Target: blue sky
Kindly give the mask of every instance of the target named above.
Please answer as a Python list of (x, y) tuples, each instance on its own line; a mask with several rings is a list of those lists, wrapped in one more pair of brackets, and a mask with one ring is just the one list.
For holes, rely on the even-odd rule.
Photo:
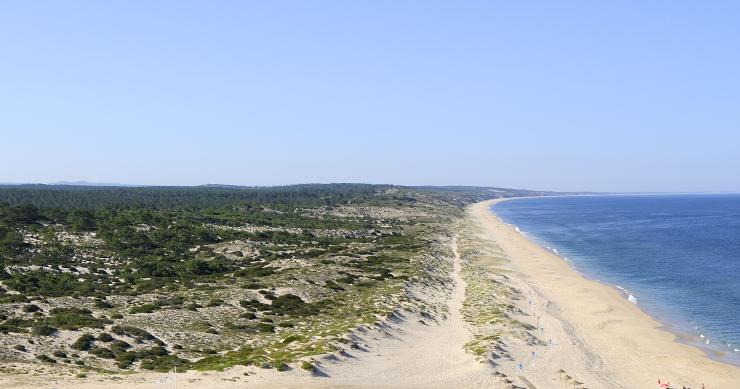
[(740, 191), (740, 6), (737, 2), (655, 1), (646, 2), (458, 1), (33, 1), (0, 2), (0, 182), (51, 182), (63, 180), (182, 185), (213, 183), (264, 185), (312, 182), (361, 182), (411, 184), (469, 184), (560, 190), (646, 191)]

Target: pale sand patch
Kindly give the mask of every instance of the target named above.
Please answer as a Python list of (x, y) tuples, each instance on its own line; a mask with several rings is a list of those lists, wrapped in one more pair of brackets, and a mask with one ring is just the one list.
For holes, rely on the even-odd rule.
[[(537, 350), (533, 365), (524, 372), (529, 381), (541, 388), (555, 387), (559, 377), (557, 371), (562, 368), (571, 376), (587, 384), (589, 388), (655, 388), (658, 379), (669, 380), (673, 386), (699, 388), (703, 382), (708, 389), (725, 389), (740, 388), (740, 368), (708, 359), (701, 350), (676, 342), (676, 335), (661, 329), (658, 322), (622, 297), (616, 289), (578, 275), (564, 260), (527, 239), (510, 225), (505, 224), (488, 209), (501, 199), (474, 204), (469, 212), (481, 226), (483, 235), (495, 241), (508, 257), (513, 277), (526, 285), (523, 289), (524, 296), (531, 291), (531, 307), (527, 308), (532, 315), (539, 316), (541, 325), (544, 329), (538, 336), (544, 340), (552, 339), (553, 345)], [(530, 350), (517, 350), (522, 359)]]

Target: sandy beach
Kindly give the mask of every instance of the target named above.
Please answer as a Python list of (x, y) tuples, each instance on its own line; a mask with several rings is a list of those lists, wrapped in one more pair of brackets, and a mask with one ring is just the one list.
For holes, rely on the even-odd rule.
[(585, 278), (574, 271), (565, 260), (529, 240), (510, 225), (505, 224), (488, 209), (501, 199), (474, 204), (469, 211), (481, 227), (483, 235), (489, 237), (507, 254), (512, 273), (529, 286), (537, 301), (533, 301), (531, 311), (541, 316), (544, 337), (552, 338), (553, 346), (548, 347), (547, 356), (543, 357), (535, 371), (529, 372), (528, 377), (540, 387), (547, 387), (547, 375), (562, 369), (594, 388), (655, 388), (658, 380), (669, 381), (674, 386), (700, 388), (702, 383), (708, 388), (740, 388), (740, 368), (711, 360), (700, 350), (677, 342), (674, 334), (661, 329), (659, 323), (623, 297), (616, 288)]

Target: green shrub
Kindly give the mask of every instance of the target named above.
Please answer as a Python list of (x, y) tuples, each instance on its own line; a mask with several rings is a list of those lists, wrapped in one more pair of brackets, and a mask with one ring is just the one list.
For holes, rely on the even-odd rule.
[(101, 358), (108, 359), (114, 359), (115, 357), (115, 353), (111, 350), (107, 348), (101, 347), (95, 347), (89, 351), (91, 354)]
[(104, 300), (100, 299), (96, 299), (94, 303), (94, 305), (96, 308), (103, 309), (108, 309), (113, 308), (113, 305), (110, 303)]
[(32, 334), (36, 336), (49, 336), (54, 335), (57, 331), (57, 329), (48, 325), (44, 324), (34, 324), (32, 327)]
[(274, 362), (274, 367), (275, 367), (277, 371), (285, 371), (290, 370), (290, 368), (288, 364), (284, 361), (280, 360), (278, 360)]
[(283, 339), (282, 343), (284, 344), (288, 344), (295, 341), (299, 341), (303, 339), (303, 336), (297, 335), (291, 335)]
[(137, 359), (137, 353), (128, 351), (124, 352), (116, 353), (116, 358), (115, 358), (117, 366), (122, 369), (125, 369), (131, 366)]
[(18, 333), (23, 333), (28, 331), (22, 327), (27, 327), (31, 322), (16, 318), (11, 318), (13, 319), (9, 319), (2, 323), (0, 323), (0, 333), (5, 333), (5, 334), (13, 332)]
[(161, 307), (160, 306), (155, 304), (154, 304), (149, 303), (141, 305), (132, 307), (129, 312), (133, 314), (142, 313), (152, 313), (157, 310), (161, 309)]
[(152, 334), (142, 329), (136, 327), (125, 325), (116, 325), (111, 328), (111, 331), (115, 334), (121, 336), (127, 336), (144, 340), (152, 340), (156, 339)]
[(271, 324), (262, 322), (256, 325), (257, 330), (261, 332), (274, 332), (275, 327)]
[(25, 295), (60, 296), (68, 296), (77, 292), (87, 296), (94, 291), (94, 285), (90, 280), (80, 281), (74, 275), (67, 273), (52, 272), (41, 270), (36, 271), (18, 272), (12, 274), (10, 279), (4, 281), (5, 285)]
[(58, 358), (67, 358), (67, 354), (65, 352), (57, 350), (57, 351), (54, 352), (53, 355), (54, 356)]
[(144, 360), (141, 364), (142, 369), (164, 372), (172, 371), (173, 369), (178, 372), (183, 372), (189, 369), (192, 365), (190, 361), (171, 355), (165, 355), (154, 358)]
[(262, 311), (266, 311), (270, 309), (271, 307), (270, 305), (262, 303), (259, 301), (255, 299), (250, 299), (252, 300), (242, 300), (238, 303), (244, 308), (246, 308), (251, 310)]
[(315, 370), (315, 366), (310, 362), (306, 361), (302, 361), (301, 363), (301, 367), (302, 369), (307, 371), (314, 372)]
[(97, 340), (104, 342), (110, 342), (114, 340), (114, 339), (109, 333), (103, 332), (98, 336)]
[(294, 316), (313, 315), (318, 314), (320, 311), (316, 305), (304, 302), (300, 297), (290, 294), (286, 294), (278, 297), (273, 300), (270, 309), (273, 314), (282, 315), (290, 315)]
[(18, 350), (16, 351), (26, 352), (27, 350), (25, 346), (23, 345), (18, 344), (18, 345), (13, 346), (13, 349)]
[(92, 316), (92, 312), (90, 310), (77, 308), (55, 308), (49, 311), (51, 316), (49, 320), (49, 323), (64, 329), (76, 330), (82, 328), (102, 328), (110, 322), (105, 319), (99, 319)]
[(85, 351), (89, 350), (92, 346), (95, 339), (91, 334), (82, 334), (70, 347), (76, 350)]
[(116, 340), (112, 342), (111, 342), (109, 346), (110, 349), (116, 353), (120, 353), (124, 352), (132, 347), (130, 344), (122, 340)]

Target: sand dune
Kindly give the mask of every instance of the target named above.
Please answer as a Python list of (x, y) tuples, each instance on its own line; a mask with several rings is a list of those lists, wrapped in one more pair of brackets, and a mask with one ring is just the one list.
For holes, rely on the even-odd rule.
[(499, 296), (522, 315), (517, 319), (530, 325), (529, 332), (537, 342), (523, 342), (507, 334), (500, 334), (505, 344), (506, 357), (480, 363), (462, 347), (471, 337), (471, 329), (460, 313), (465, 296), (465, 283), (460, 275), (461, 261), (454, 238), (451, 282), (441, 293), (429, 295), (431, 300), (447, 308), (448, 315), (435, 321), (407, 311), (398, 311), (380, 326), (358, 329), (352, 336), (357, 345), (337, 353), (316, 357), (320, 372), (312, 374), (297, 368), (287, 372), (240, 366), (221, 372), (191, 372), (173, 375), (150, 373), (111, 376), (97, 375), (83, 379), (24, 376), (0, 376), (0, 386), (7, 388), (109, 389), (130, 388), (387, 388), (504, 388), (504, 382), (493, 373), (502, 371), (519, 386), (537, 389), (571, 387), (579, 381), (587, 388), (654, 388), (658, 378), (679, 386), (731, 389), (740, 387), (740, 368), (710, 360), (699, 350), (676, 342), (674, 335), (661, 329), (660, 324), (625, 299), (616, 289), (580, 276), (561, 258), (529, 241), (511, 226), (505, 224), (489, 211), (492, 200), (469, 206), (465, 223), (479, 247), (499, 253), (501, 257), (494, 262), (484, 255), (474, 260), (506, 282), (508, 287), (518, 292), (515, 296)]

